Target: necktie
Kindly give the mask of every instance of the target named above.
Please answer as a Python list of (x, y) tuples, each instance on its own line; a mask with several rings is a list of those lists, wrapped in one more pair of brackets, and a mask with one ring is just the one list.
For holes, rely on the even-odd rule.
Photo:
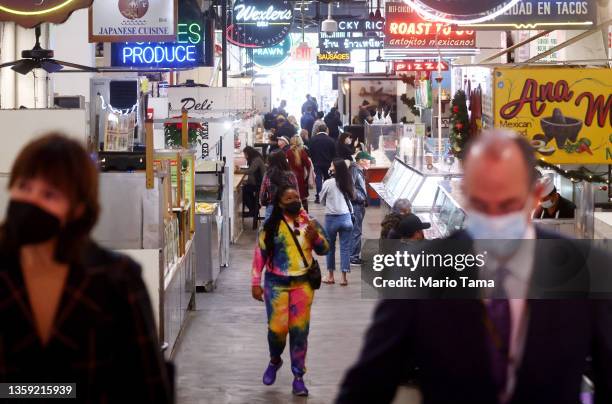
[(495, 297), (486, 304), (487, 318), (488, 340), (487, 338), (492, 374), (498, 394), (502, 393), (505, 389), (509, 359), (511, 328), (511, 316), (509, 302), (503, 286), (506, 277), (508, 273), (504, 268), (499, 268), (496, 272), (495, 280), (496, 286), (494, 292)]

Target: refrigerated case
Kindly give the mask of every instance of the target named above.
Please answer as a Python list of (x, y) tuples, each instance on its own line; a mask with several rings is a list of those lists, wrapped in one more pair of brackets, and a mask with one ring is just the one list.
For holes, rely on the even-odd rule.
[(464, 225), (466, 217), (462, 195), (460, 191), (460, 179), (448, 180), (439, 182), (436, 191), (434, 201), (429, 214), (429, 220), (432, 225), (432, 232), (435, 233), (435, 237), (446, 237), (455, 231), (462, 229)]
[(398, 158), (395, 158), (382, 182), (369, 184), (383, 201), (387, 209), (391, 208), (398, 199), (407, 199), (411, 201), (415, 213), (429, 211), (432, 207), (439, 183), (442, 181), (453, 178), (459, 178), (463, 175), (457, 170), (449, 170), (440, 165), (432, 165), (429, 167), (421, 161), (419, 164), (411, 165), (404, 162)]

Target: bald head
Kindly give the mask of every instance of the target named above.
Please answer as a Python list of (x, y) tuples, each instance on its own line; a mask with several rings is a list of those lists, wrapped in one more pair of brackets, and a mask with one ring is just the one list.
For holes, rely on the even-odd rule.
[(464, 190), (468, 203), (472, 209), (493, 215), (498, 215), (523, 209), (526, 204), (537, 203), (539, 189), (536, 185), (535, 168), (535, 160), (532, 149), (527, 141), (512, 132), (495, 130), (497, 131), (485, 132), (472, 143), (468, 147), (464, 164)]

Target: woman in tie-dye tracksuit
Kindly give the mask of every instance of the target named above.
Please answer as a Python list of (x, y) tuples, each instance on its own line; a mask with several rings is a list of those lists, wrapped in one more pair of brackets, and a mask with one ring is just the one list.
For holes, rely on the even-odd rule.
[[(324, 230), (316, 220), (310, 218), (302, 208), (298, 191), (291, 185), (279, 189), (275, 199), (273, 212), (260, 231), (254, 256), (252, 272), (252, 294), (256, 300), (265, 300), (268, 322), (268, 340), (271, 360), (263, 376), (263, 384), (270, 385), (275, 382), (276, 374), (282, 364), (281, 356), (285, 347), (287, 334), (289, 334), (291, 368), (294, 375), (293, 394), (305, 397), (308, 393), (302, 377), (306, 370), (305, 363), (310, 316), (310, 310), (314, 293), (307, 279), (307, 270), (291, 233), (295, 234), (309, 264), (313, 259), (313, 251), (320, 255), (325, 255), (329, 249), (329, 244)], [(263, 290), (261, 286), (261, 279), (264, 266), (266, 270)]]

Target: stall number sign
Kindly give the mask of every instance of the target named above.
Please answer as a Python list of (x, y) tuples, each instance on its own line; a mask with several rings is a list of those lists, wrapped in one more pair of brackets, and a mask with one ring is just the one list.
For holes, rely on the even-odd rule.
[(480, 23), (464, 25), (470, 27), (477, 27), (480, 29), (519, 29), (523, 30), (530, 29), (584, 29), (585, 26), (590, 26), (596, 21), (597, 11), (597, 6), (595, 1), (576, 0), (551, 0), (547, 1), (539, 0), (521, 0), (505, 12), (492, 20)]
[(440, 48), (443, 49), (472, 49), (476, 47), (476, 36), (475, 31), (471, 30), (460, 29), (444, 23), (425, 20), (412, 10), (410, 6), (402, 3), (386, 3), (386, 17), (384, 45), (386, 49), (419, 49), (428, 50)]
[(494, 126), (516, 131), (529, 140), (537, 157), (553, 164), (612, 164), (612, 76), (609, 69), (552, 68), (512, 69), (496, 69), (494, 73), (495, 84)]
[(327, 52), (323, 51), (317, 55), (317, 64), (346, 64), (350, 63), (351, 59), (351, 53), (347, 51), (342, 52), (342, 51), (331, 52)]
[(449, 67), (448, 63), (445, 61), (440, 62), (431, 60), (432, 61), (414, 61), (398, 62), (394, 62), (394, 71), (397, 72), (422, 71), (448, 71)]
[(232, 21), (227, 30), (226, 35), (228, 40), (235, 45), (243, 47), (260, 48), (273, 46), (283, 41), (290, 31), (293, 20), (293, 7), (290, 2), (277, 0), (237, 0), (234, 4), (232, 11)]
[(338, 21), (338, 31), (333, 33), (319, 32), (319, 47), (322, 52), (345, 52), (354, 49), (382, 49), (384, 45), (383, 35), (384, 25), (384, 21), (372, 21), (361, 19), (344, 19), (340, 18)]
[(198, 23), (182, 23), (178, 24), (176, 42), (154, 43), (150, 42), (128, 43), (112, 43), (111, 64), (115, 66), (161, 67), (164, 68), (201, 66), (205, 64), (203, 41), (203, 33), (202, 26)]

